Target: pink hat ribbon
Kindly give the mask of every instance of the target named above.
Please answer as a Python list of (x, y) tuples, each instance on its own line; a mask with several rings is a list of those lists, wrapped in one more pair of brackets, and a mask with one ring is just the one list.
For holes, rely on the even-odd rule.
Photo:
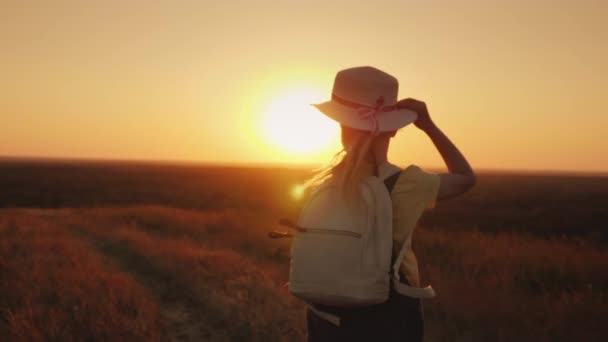
[(332, 100), (346, 106), (357, 110), (359, 117), (363, 120), (370, 120), (372, 125), (372, 135), (378, 135), (379, 131), (379, 123), (377, 118), (377, 114), (381, 112), (388, 112), (393, 111), (398, 109), (396, 105), (386, 106), (383, 107), (384, 101), (384, 96), (379, 96), (376, 102), (376, 106), (374, 107), (350, 101), (342, 98), (332, 93)]

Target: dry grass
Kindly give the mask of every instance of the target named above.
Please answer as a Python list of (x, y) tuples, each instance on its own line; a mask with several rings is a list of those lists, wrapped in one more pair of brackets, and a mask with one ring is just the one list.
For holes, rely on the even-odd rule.
[[(71, 215), (66, 218), (66, 224), (85, 231), (96, 239), (102, 240), (114, 255), (128, 255), (134, 263), (147, 264), (146, 268), (152, 269), (170, 282), (174, 293), (179, 293), (204, 312), (203, 316), (212, 328), (230, 340), (273, 341), (295, 341), (303, 335), (303, 306), (288, 294), (284, 286), (285, 274), (278, 269), (278, 265), (264, 260), (265, 258), (253, 259), (226, 246), (219, 248), (216, 240), (220, 237), (228, 242), (233, 232), (228, 224), (225, 234), (219, 234), (216, 225), (220, 222), (228, 223), (231, 214), (205, 213), (152, 207), (148, 208), (83, 210), (81, 215)], [(203, 241), (202, 236), (209, 236), (208, 241)], [(173, 220), (177, 215), (181, 218)]]
[(422, 229), (418, 232), (416, 245), (422, 265), (423, 277), (435, 286), (439, 294), (437, 298), (426, 302), (426, 312), (430, 329), (429, 334), (433, 340), (448, 341), (469, 340), (516, 341), (600, 341), (608, 337), (607, 317), (608, 313), (608, 253), (593, 247), (589, 248), (572, 242), (526, 238), (512, 234), (487, 235), (476, 232), (463, 232), (447, 233)]
[[(47, 218), (22, 212), (20, 221), (4, 219), (2, 234), (8, 236), (9, 226), (38, 227), (33, 229), (18, 228), (20, 240), (44, 256), (51, 246), (78, 245), (63, 227), (67, 227), (103, 244), (102, 252), (117, 259), (128, 259), (132, 272), (153, 273), (158, 281), (166, 282), (169, 291), (167, 300), (187, 302), (219, 337), (228, 340), (282, 341), (302, 340), (304, 335), (303, 306), (289, 295), (283, 285), (287, 278), (286, 244), (265, 240), (266, 223), (255, 223), (256, 213), (244, 213), (242, 217), (235, 211), (204, 212), (151, 206), (147, 207), (83, 209), (44, 212)], [(601, 341), (608, 337), (606, 319), (608, 312), (608, 252), (573, 242), (525, 237), (509, 234), (488, 235), (476, 232), (445, 232), (422, 229), (418, 233), (416, 245), (425, 281), (432, 283), (439, 293), (436, 299), (425, 301), (428, 341)], [(98, 330), (104, 326), (79, 325), (76, 333), (99, 337), (135, 323), (131, 317), (118, 326), (106, 326), (107, 331)], [(22, 296), (32, 296), (40, 290), (4, 283), (3, 293), (22, 291)], [(105, 274), (99, 271), (72, 268), (70, 278), (80, 274), (82, 284), (91, 283), (88, 274)], [(49, 259), (39, 262), (36, 274), (42, 274), (40, 268), (58, 270), (63, 268), (59, 260)], [(47, 287), (63, 288), (63, 284), (74, 283), (69, 277), (43, 281)], [(52, 306), (56, 317), (68, 317), (71, 312), (68, 305)], [(54, 237), (50, 247), (35, 241), (51, 233)], [(147, 326), (154, 326), (157, 316), (139, 316)], [(67, 296), (86, 299), (84, 292), (68, 292)], [(134, 304), (140, 312), (151, 303), (143, 301)], [(103, 293), (111, 287), (87, 289), (92, 293)], [(3, 239), (4, 244), (19, 246), (16, 240)], [(143, 294), (131, 295), (132, 300), (146, 298)], [(19, 253), (12, 252), (10, 260), (18, 260)], [(95, 310), (110, 310), (106, 307), (89, 306)], [(79, 265), (90, 264), (78, 257)], [(129, 279), (118, 273), (118, 279)], [(28, 220), (39, 222), (33, 226)], [(41, 283), (33, 280), (27, 284)]]
[(0, 217), (0, 307), (2, 318), (0, 325), (0, 335), (11, 341), (61, 341), (110, 340), (151, 341), (160, 339), (161, 329), (157, 306), (145, 289), (135, 283), (131, 277), (120, 272), (101, 260), (99, 256), (91, 252), (83, 242), (74, 238), (64, 228), (53, 223), (54, 219), (37, 217), (29, 213), (15, 211), (2, 213)]
[[(306, 172), (285, 170), (123, 165), (16, 165), (0, 167), (0, 206), (20, 206), (60, 208), (50, 210), (0, 209), (0, 340), (212, 340), (296, 341), (304, 339), (304, 306), (286, 292), (290, 241), (266, 239), (266, 231), (276, 228), (276, 218), (294, 215), (298, 205), (287, 196), (289, 187), (304, 177)], [(608, 178), (483, 175), (474, 191), (457, 200), (440, 204), (436, 210), (424, 216), (414, 241), (421, 267), (423, 282), (433, 284), (439, 297), (425, 301), (428, 341), (608, 341), (608, 235), (605, 231)]]

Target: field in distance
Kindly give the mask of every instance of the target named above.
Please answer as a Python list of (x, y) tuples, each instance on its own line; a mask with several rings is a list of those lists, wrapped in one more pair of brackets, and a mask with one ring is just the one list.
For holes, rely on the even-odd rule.
[[(0, 336), (13, 340), (214, 340), (294, 341), (304, 339), (303, 305), (289, 296), (283, 284), (287, 281), (289, 246), (288, 240), (268, 240), (265, 233), (277, 228), (276, 219), (296, 215), (299, 204), (290, 190), (309, 175), (308, 171), (276, 168), (246, 168), (125, 163), (8, 161), (0, 164), (0, 247)], [(599, 341), (608, 339), (608, 256), (605, 223), (608, 218), (608, 177), (480, 174), (477, 188), (460, 199), (442, 203), (424, 216), (415, 241), (424, 283), (432, 283), (439, 297), (425, 301), (428, 341)]]

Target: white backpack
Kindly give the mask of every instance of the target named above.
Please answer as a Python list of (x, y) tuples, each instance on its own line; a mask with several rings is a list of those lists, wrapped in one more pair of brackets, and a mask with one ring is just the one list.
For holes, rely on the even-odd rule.
[(391, 277), (396, 291), (404, 295), (420, 298), (434, 297), (434, 291), (430, 286), (423, 288), (416, 288), (405, 285), (399, 281), (399, 268), (405, 254), (405, 243), (393, 264), (391, 264), (393, 238), (392, 219), (392, 205), (390, 195), (383, 180), (400, 169), (393, 166), (379, 177), (372, 176), (365, 178), (360, 187), (360, 191), (363, 205), (355, 209), (342, 200), (339, 187), (331, 180), (316, 188), (301, 211), (297, 224), (290, 224), (297, 232), (293, 240), (289, 284), (289, 292), (308, 303), (344, 307), (361, 307), (385, 302), (389, 296)]

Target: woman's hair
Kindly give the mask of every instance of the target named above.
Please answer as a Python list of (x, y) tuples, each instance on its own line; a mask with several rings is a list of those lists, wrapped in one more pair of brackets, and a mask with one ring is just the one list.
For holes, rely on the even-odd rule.
[(343, 149), (336, 154), (329, 165), (317, 170), (310, 180), (306, 182), (306, 187), (310, 189), (314, 189), (323, 183), (330, 180), (336, 180), (341, 188), (343, 196), (346, 200), (350, 200), (358, 198), (360, 183), (369, 171), (369, 162), (375, 163), (372, 153), (372, 148), (375, 138), (370, 132), (360, 131), (343, 126), (341, 128), (341, 134)]

